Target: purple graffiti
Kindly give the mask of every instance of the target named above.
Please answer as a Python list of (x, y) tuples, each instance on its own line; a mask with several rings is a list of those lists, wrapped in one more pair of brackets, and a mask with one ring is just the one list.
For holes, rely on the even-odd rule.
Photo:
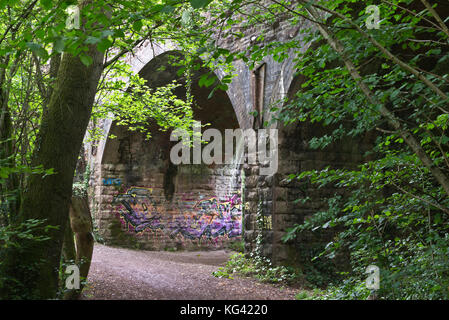
[(147, 229), (151, 230), (162, 229), (172, 238), (181, 235), (186, 238), (191, 240), (200, 239), (214, 239), (224, 236), (231, 238), (240, 236), (242, 228), (241, 222), (242, 216), (241, 201), (240, 197), (236, 194), (223, 200), (216, 197), (204, 200), (196, 201), (190, 201), (194, 199), (183, 199), (182, 204), (176, 207), (176, 215), (167, 214), (163, 215), (157, 210), (157, 204), (153, 199), (151, 193), (151, 189), (139, 187), (132, 187), (124, 194), (119, 194), (115, 196), (112, 204), (117, 205), (121, 205), (119, 212), (121, 217), (126, 224), (126, 228), (137, 233)]
[(170, 223), (168, 228), (171, 232), (170, 236), (174, 238), (177, 234), (181, 234), (187, 238), (192, 239), (206, 238), (211, 239), (226, 235), (230, 238), (240, 236), (241, 234), (241, 202), (237, 199), (237, 195), (235, 195), (227, 201), (220, 201), (216, 198), (213, 198), (197, 202), (195, 206), (193, 215), (189, 216), (181, 215), (176, 217), (174, 221)]

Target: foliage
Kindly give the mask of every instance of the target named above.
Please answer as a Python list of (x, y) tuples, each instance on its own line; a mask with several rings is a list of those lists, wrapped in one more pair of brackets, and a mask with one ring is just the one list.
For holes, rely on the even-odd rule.
[(0, 199), (0, 227), (5, 227), (9, 225), (14, 217), (10, 213), (11, 203), (19, 202), (20, 198), (20, 189), (9, 189), (7, 186), (7, 181), (11, 176), (18, 175), (27, 175), (36, 174), (41, 175), (44, 177), (54, 174), (54, 169), (48, 169), (44, 170), (42, 166), (32, 167), (22, 165), (8, 166), (1, 166), (1, 162), (5, 161), (0, 159), (0, 184), (2, 192)]
[[(283, 240), (293, 242), (306, 232), (334, 231), (333, 239), (323, 245), (311, 262), (311, 268), (303, 271), (322, 270), (322, 258), (333, 261), (343, 252), (349, 255), (351, 271), (340, 275), (344, 280), (334, 280), (324, 298), (353, 299), (366, 299), (370, 293), (365, 286), (365, 269), (370, 264), (377, 264), (381, 270), (381, 287), (377, 296), (386, 299), (447, 299), (448, 295), (447, 226), (449, 202), (448, 98), (447, 93), (448, 87), (449, 32), (447, 26), (448, 6), (442, 1), (436, 2), (405, 0), (353, 1), (349, 0), (327, 1), (266, 1), (256, 3), (243, 0), (228, 0), (212, 8), (216, 24), (224, 38), (241, 38), (246, 27), (258, 28), (262, 33), (245, 51), (245, 58), (238, 52), (215, 51), (223, 62), (241, 57), (252, 67), (269, 56), (279, 63), (294, 55), (300, 87), (289, 100), (281, 101), (272, 106), (272, 121), (280, 121), (289, 126), (300, 125), (322, 127), (326, 133), (309, 140), (310, 149), (323, 149), (352, 143), (361, 146), (357, 152), (364, 156), (358, 169), (339, 169), (332, 167), (317, 170), (291, 174), (286, 181), (303, 181), (314, 184), (316, 188), (337, 187), (342, 191), (327, 200), (328, 205), (303, 224), (292, 227)], [(277, 42), (264, 39), (268, 29), (280, 20), (293, 25), (301, 23), (301, 34), (296, 38)], [(381, 15), (380, 28), (367, 30), (366, 22), (370, 14), (366, 9), (368, 5), (378, 5)]]
[(213, 272), (213, 275), (220, 278), (224, 277), (233, 279), (233, 274), (235, 274), (254, 277), (262, 282), (277, 283), (284, 283), (293, 281), (300, 276), (293, 270), (283, 266), (273, 266), (269, 258), (262, 255), (263, 234), (262, 230), (263, 222), (263, 217), (261, 213), (261, 206), (259, 205), (257, 220), (258, 230), (255, 247), (253, 249), (249, 254), (249, 257), (245, 257), (244, 253), (241, 252), (233, 254), (227, 262), (225, 267), (220, 267), (217, 271)]
[[(109, 74), (110, 79), (104, 81), (98, 93), (98, 103), (94, 111), (93, 120), (104, 119), (112, 116), (113, 120), (119, 125), (127, 126), (128, 130), (142, 132), (150, 139), (151, 133), (148, 125), (149, 121), (155, 121), (161, 130), (165, 131), (171, 128), (182, 128), (187, 131), (191, 131), (193, 120), (192, 107), (192, 101), (188, 99), (185, 100), (178, 97), (175, 93), (175, 89), (182, 86), (174, 81), (167, 85), (152, 89), (145, 85), (146, 81), (130, 71), (130, 67), (123, 63), (116, 63)], [(95, 140), (95, 134), (91, 132), (91, 139)], [(121, 79), (128, 76), (126, 81)]]
[[(447, 233), (447, 216), (439, 212), (438, 208), (433, 208), (426, 202), (415, 198), (407, 194), (387, 190), (396, 177), (393, 170), (385, 170), (385, 158), (362, 166), (361, 171), (329, 170), (325, 172), (303, 173), (303, 176), (308, 175), (320, 185), (332, 182), (339, 186), (354, 189), (346, 199), (339, 197), (333, 198), (328, 210), (317, 214), (304, 224), (292, 228), (285, 239), (294, 237), (296, 233), (306, 230), (316, 230), (339, 227), (344, 231), (337, 232), (332, 242), (328, 243), (321, 255), (332, 259), (340, 249), (346, 247), (350, 249), (352, 270), (351, 277), (336, 289), (337, 297), (354, 298), (363, 298), (369, 294), (364, 285), (366, 267), (371, 264), (375, 264), (381, 268), (381, 288), (378, 293), (382, 298), (401, 299), (446, 299), (449, 282), (447, 256), (449, 243)], [(420, 178), (421, 173), (412, 165), (408, 170), (409, 177)], [(397, 166), (399, 159), (395, 159), (390, 164)], [(400, 173), (405, 174), (405, 167)], [(429, 185), (430, 190), (435, 188)]]
[(243, 253), (239, 252), (231, 255), (225, 266), (220, 268), (212, 273), (216, 277), (233, 279), (234, 275), (249, 276), (253, 277), (262, 282), (275, 283), (286, 283), (294, 280), (296, 276), (290, 270), (285, 267), (279, 266), (275, 267), (267, 260), (246, 258)]
[(304, 290), (299, 292), (295, 295), (295, 299), (298, 300), (316, 300), (321, 299), (325, 291), (321, 290), (316, 288), (317, 289), (315, 289), (311, 291), (306, 291)]
[(88, 193), (89, 183), (91, 172), (90, 166), (88, 164), (87, 166), (84, 173), (83, 174), (83, 181), (74, 182), (72, 188), (73, 186), (72, 192), (72, 196), (85, 197), (87, 197)]
[[(31, 219), (17, 225), (0, 226), (0, 258), (9, 251), (13, 250), (19, 254), (25, 251), (39, 242), (47, 242), (50, 238), (48, 235), (50, 230), (57, 227), (45, 225), (45, 221), (35, 219)], [(8, 275), (0, 274), (0, 288), (8, 287), (13, 288), (14, 294), (8, 298), (13, 299), (32, 299), (37, 297), (31, 296), (23, 296), (23, 292), (27, 291), (22, 289), (28, 285), (27, 279), (18, 279), (13, 275)], [(16, 267), (18, 270), (26, 268), (25, 272), (31, 268), (37, 269), (43, 261), (37, 261), (32, 265), (28, 265), (24, 266), (19, 263)], [(0, 266), (4, 263), (3, 259), (0, 259)]]
[[(331, 129), (331, 134), (313, 138), (310, 142), (310, 148), (323, 148), (342, 139), (364, 136), (377, 129), (376, 137), (369, 149), (365, 162), (356, 170), (335, 169), (329, 168), (290, 175), (289, 180), (308, 180), (320, 188), (331, 185), (344, 189), (347, 196), (336, 195), (329, 200), (328, 209), (317, 213), (302, 225), (297, 225), (288, 232), (284, 240), (291, 240), (306, 230), (316, 232), (327, 229), (335, 229), (335, 235), (318, 256), (332, 258), (343, 249), (349, 248), (351, 269), (343, 281), (334, 283), (324, 297), (335, 299), (366, 299), (371, 292), (365, 287), (365, 268), (373, 263), (381, 268), (381, 286), (377, 297), (385, 299), (448, 299), (449, 267), (446, 256), (449, 248), (447, 233), (448, 194), (431, 168), (423, 165), (422, 156), (404, 142), (404, 130), (414, 135), (432, 162), (445, 176), (449, 172), (447, 143), (447, 103), (423, 80), (407, 72), (406, 68), (385, 58), (384, 54), (357, 30), (343, 30), (353, 23), (362, 26), (366, 17), (362, 12), (351, 24), (335, 15), (328, 18), (327, 26), (344, 45), (347, 56), (356, 65), (360, 66), (363, 80), (380, 103), (387, 105), (402, 124), (402, 132), (385, 126), (385, 119), (379, 111), (379, 106), (373, 105), (341, 63), (340, 58), (320, 33), (312, 33), (308, 39), (318, 45), (300, 54), (297, 60), (297, 69), (306, 79), (296, 97), (280, 114), (279, 118), (288, 123), (299, 121), (317, 122)], [(384, 47), (394, 52), (414, 68), (422, 70), (435, 87), (447, 88), (447, 70), (443, 71), (441, 63), (449, 57), (446, 35), (437, 28), (423, 27), (423, 19), (432, 18), (428, 12), (423, 16), (399, 9), (393, 11), (381, 6), (384, 17), (381, 28), (369, 33)], [(352, 17), (358, 12), (346, 1), (326, 5), (332, 9)], [(412, 58), (404, 54), (405, 48), (415, 53)], [(373, 65), (369, 68), (365, 66), (369, 60)], [(411, 5), (413, 1), (400, 1)], [(421, 42), (413, 39), (430, 39)]]
[(234, 251), (243, 253), (245, 249), (245, 244), (244, 240), (239, 240), (241, 241), (234, 241), (229, 244), (229, 249), (233, 250)]
[[(78, 55), (84, 64), (89, 65), (92, 59), (86, 53), (89, 45), (95, 44), (99, 50), (105, 52), (103, 79), (98, 89), (96, 109), (92, 117), (93, 126), (90, 137), (93, 141), (99, 139), (97, 121), (113, 115), (120, 123), (130, 125), (131, 129), (146, 131), (141, 124), (151, 118), (155, 119), (162, 128), (189, 127), (191, 119), (190, 99), (184, 101), (173, 95), (173, 90), (180, 84), (172, 84), (149, 93), (142, 79), (133, 73), (122, 58), (145, 41), (157, 42), (160, 44), (178, 42), (181, 50), (194, 51), (196, 39), (191, 39), (182, 33), (195, 33), (198, 37), (196, 22), (199, 18), (199, 9), (208, 6), (211, 1), (193, 1), (189, 2), (173, 0), (138, 3), (126, 1), (98, 1), (81, 6), (80, 17), (85, 21), (80, 29), (66, 27), (68, 6), (78, 3), (74, 1), (31, 1), (13, 0), (0, 2), (0, 85), (0, 105), (2, 112), (0, 130), (2, 173), (3, 178), (6, 168), (26, 168), (30, 166), (32, 153), (36, 144), (41, 118), (49, 102), (56, 76), (54, 69), (60, 59), (61, 53)], [(2, 196), (15, 192), (21, 192), (26, 185), (28, 173), (23, 171), (9, 178), (7, 184), (3, 183)]]

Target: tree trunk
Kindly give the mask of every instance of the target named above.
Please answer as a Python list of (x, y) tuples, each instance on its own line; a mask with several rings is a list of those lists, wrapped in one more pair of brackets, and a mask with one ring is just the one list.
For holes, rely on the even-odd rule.
[(63, 243), (62, 254), (64, 261), (75, 261), (76, 257), (76, 252), (74, 239), (74, 235), (72, 229), (70, 225), (70, 221), (68, 221), (65, 232)]
[[(88, 67), (83, 64), (78, 57), (65, 53), (62, 58), (55, 87), (50, 100), (47, 111), (43, 117), (36, 148), (33, 159), (33, 165), (42, 165), (46, 169), (54, 168), (55, 174), (46, 176), (31, 175), (28, 185), (28, 190), (25, 190), (19, 219), (19, 223), (28, 219), (46, 219), (46, 225), (57, 226), (57, 230), (51, 229), (48, 235), (50, 240), (36, 243), (22, 254), (18, 254), (17, 250), (9, 250), (4, 255), (2, 269), (3, 274), (12, 277), (24, 283), (27, 292), (23, 292), (24, 297), (34, 297), (43, 299), (54, 298), (58, 288), (58, 273), (65, 228), (67, 223), (72, 190), (72, 183), (77, 159), (90, 117), (98, 83), (103, 67), (103, 55), (94, 46), (89, 49), (88, 54), (92, 57), (93, 63)], [(12, 292), (7, 285), (0, 289), (0, 297), (8, 297)], [(17, 267), (20, 263), (21, 269)]]
[[(75, 236), (76, 252), (75, 259), (75, 263), (79, 266), (81, 279), (87, 279), (92, 257), (94, 242), (93, 235), (92, 237), (93, 225), (92, 220), (88, 204), (88, 200), (86, 196), (74, 197), (72, 199), (72, 203), (70, 207), (70, 224), (69, 228), (70, 232), (66, 232), (66, 238), (63, 245), (68, 249), (68, 254), (73, 253), (74, 246), (73, 239), (73, 233)], [(64, 299), (67, 300), (78, 299), (83, 289), (83, 285), (81, 282), (79, 290), (72, 289), (64, 295)], [(69, 259), (73, 259), (73, 257), (69, 257)]]

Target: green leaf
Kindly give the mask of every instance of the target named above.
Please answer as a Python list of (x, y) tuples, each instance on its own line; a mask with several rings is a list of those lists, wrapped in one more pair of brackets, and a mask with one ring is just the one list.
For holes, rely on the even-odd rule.
[(45, 30), (41, 29), (40, 29), (35, 32), (35, 36), (40, 39), (43, 39), (45, 35)]
[(41, 44), (33, 42), (28, 42), (24, 45), (27, 47), (33, 52), (40, 57), (45, 59), (48, 57), (48, 53), (47, 52), (41, 45)]
[(85, 41), (86, 44), (94, 44), (99, 43), (101, 39), (97, 37), (89, 36), (88, 36)]
[(27, 47), (34, 52), (40, 49), (41, 47), (41, 45), (37, 43), (33, 42), (27, 42), (26, 44), (26, 48)]
[(3, 178), (8, 178), (10, 172), (9, 168), (5, 167), (0, 167), (0, 177)]
[(47, 10), (52, 8), (52, 0), (40, 0), (40, 2), (43, 8)]
[(140, 20), (138, 20), (134, 22), (133, 25), (133, 29), (137, 32), (138, 32), (142, 29), (143, 25), (142, 21)]
[(212, 2), (212, 0), (190, 0), (190, 3), (193, 8), (198, 9), (206, 7), (208, 4)]
[(159, 4), (154, 6), (150, 9), (150, 13), (154, 13), (162, 11), (164, 7), (164, 5)]
[(5, 8), (9, 1), (10, 0), (0, 0), (0, 9), (1, 9)]
[(88, 66), (92, 64), (93, 60), (91, 57), (85, 54), (81, 54), (80, 57), (81, 62), (86, 66)]
[(98, 43), (97, 47), (99, 51), (105, 52), (112, 44), (112, 42), (107, 38), (103, 38), (100, 43)]
[(176, 9), (173, 6), (167, 5), (163, 7), (160, 11), (163, 13), (170, 13), (174, 11)]

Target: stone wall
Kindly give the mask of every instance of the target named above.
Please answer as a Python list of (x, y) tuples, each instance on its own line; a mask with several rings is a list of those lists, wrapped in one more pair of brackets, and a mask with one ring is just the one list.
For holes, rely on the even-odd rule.
[(230, 241), (240, 240), (242, 217), (240, 185), (238, 180), (226, 166), (211, 168), (201, 165), (181, 165), (174, 169), (156, 168), (143, 165), (139, 170), (130, 170), (125, 164), (102, 164), (104, 186), (100, 186), (101, 200), (97, 220), (100, 231), (107, 243), (153, 250), (174, 249), (206, 249), (227, 247)]

